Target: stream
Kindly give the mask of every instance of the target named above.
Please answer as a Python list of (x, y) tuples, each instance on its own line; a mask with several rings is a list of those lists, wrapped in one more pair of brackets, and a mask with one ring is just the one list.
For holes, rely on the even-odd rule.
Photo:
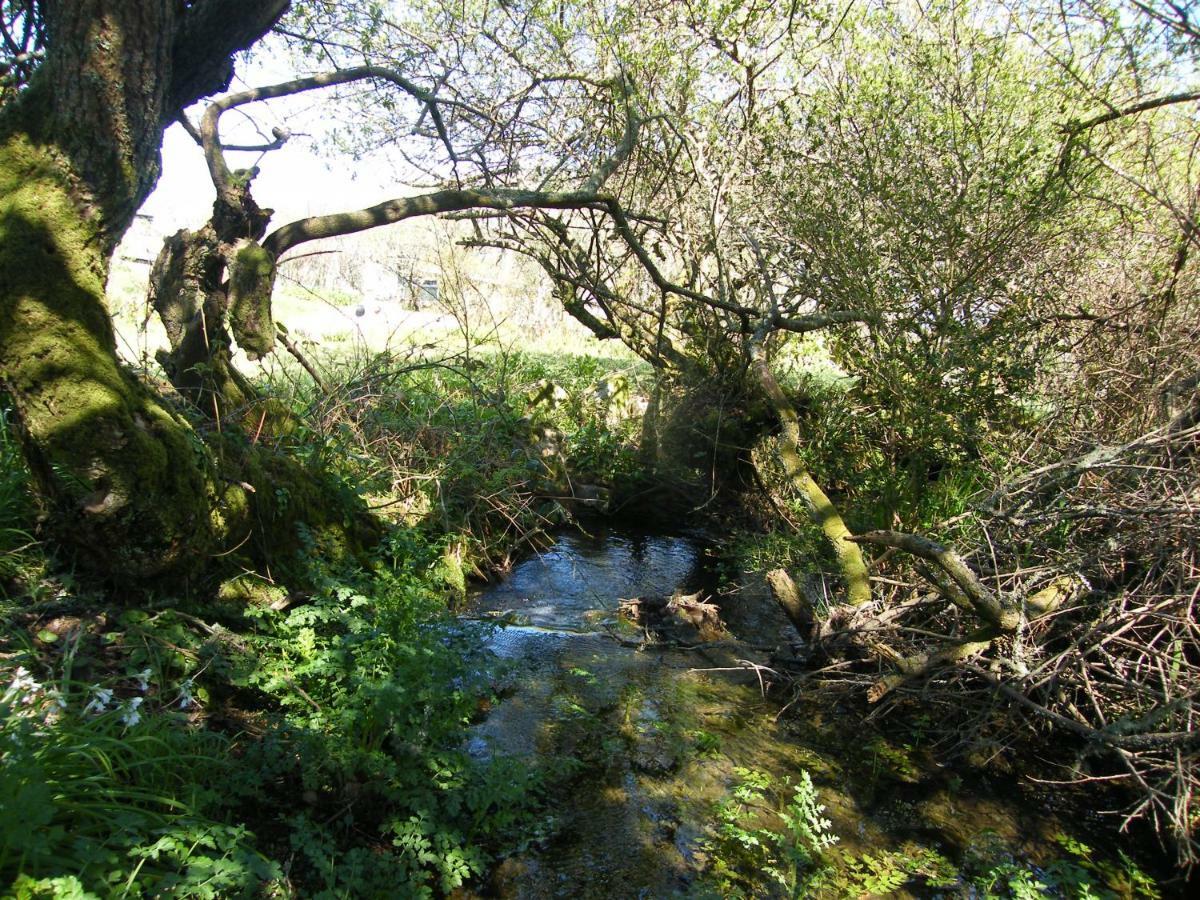
[[(1037, 881), (1048, 861), (1062, 855), (1062, 835), (1088, 826), (1076, 813), (1056, 812), (1054, 796), (1018, 790), (1015, 779), (951, 771), (939, 765), (922, 745), (920, 732), (889, 740), (861, 722), (861, 709), (839, 715), (835, 706), (780, 716), (781, 705), (792, 695), (764, 697), (762, 686), (772, 675), (743, 667), (738, 660), (768, 661), (770, 648), (787, 639), (787, 625), (763, 588), (752, 585), (719, 600), (727, 633), (714, 640), (664, 640), (619, 613), (620, 600), (694, 591), (707, 595), (715, 580), (713, 546), (701, 537), (599, 527), (588, 534), (562, 533), (551, 548), (517, 565), (507, 580), (474, 596), (465, 617), (498, 623), (486, 641), (507, 669), (500, 700), (472, 730), (467, 749), (480, 762), (503, 755), (538, 762), (566, 759), (575, 769), (555, 799), (554, 820), (545, 837), (496, 867), (484, 895), (525, 898), (643, 898), (724, 896), (712, 874), (727, 862), (713, 845), (717, 804), (748, 771), (768, 774), (779, 789), (809, 773), (838, 842), (826, 856), (838, 870), (826, 880), (820, 896), (994, 896), (970, 878), (1005, 865)], [(787, 896), (789, 889), (764, 874), (755, 883), (753, 872), (740, 888), (747, 897)], [(925, 858), (938, 877), (911, 871)]]

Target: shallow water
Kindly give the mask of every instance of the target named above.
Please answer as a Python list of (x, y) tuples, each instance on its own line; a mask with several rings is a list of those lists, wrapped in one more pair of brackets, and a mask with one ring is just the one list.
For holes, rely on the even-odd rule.
[[(622, 599), (702, 590), (714, 583), (711, 548), (699, 538), (603, 529), (590, 536), (564, 533), (551, 549), (518, 565), (506, 581), (475, 596), (466, 616), (500, 623), (488, 639), (490, 651), (511, 664), (504, 698), (473, 731), (467, 749), (483, 762), (500, 755), (539, 760), (571, 760), (576, 773), (558, 794), (552, 833), (524, 853), (499, 864), (488, 886), (488, 895), (537, 898), (723, 896), (714, 873), (715, 804), (728, 794), (740, 768), (771, 774), (778, 784), (809, 772), (840, 842), (826, 856), (831, 872), (842, 872), (800, 896), (988, 896), (969, 880), (973, 872), (1004, 865), (1039, 876), (1035, 865), (1053, 857), (1056, 837), (1068, 831), (1046, 798), (1021, 794), (1011, 785), (957, 776), (938, 766), (920, 745), (919, 734), (897, 744), (856, 723), (855, 714), (780, 715), (780, 702), (761, 690), (771, 676), (741, 667), (740, 660), (768, 661), (762, 649), (785, 641), (788, 627), (764, 593), (750, 590), (722, 599), (722, 615), (730, 634), (716, 641), (671, 645), (622, 619), (617, 610)], [(863, 853), (895, 862), (930, 851), (967, 875), (935, 887), (919, 876), (879, 894), (861, 874)], [(740, 885), (745, 896), (786, 896), (787, 891), (764, 874), (759, 882)], [(768, 813), (761, 823), (778, 824)]]

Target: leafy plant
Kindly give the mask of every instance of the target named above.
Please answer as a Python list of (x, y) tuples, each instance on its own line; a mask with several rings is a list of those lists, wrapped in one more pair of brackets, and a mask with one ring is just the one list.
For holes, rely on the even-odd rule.
[(850, 897), (891, 895), (906, 885), (915, 877), (922, 877), (926, 886), (937, 889), (951, 888), (958, 883), (958, 875), (953, 865), (941, 854), (929, 847), (907, 846), (899, 851), (884, 850), (844, 856), (839, 860), (836, 871), (830, 871), (826, 883), (835, 895)]
[[(243, 826), (228, 824), (220, 818), (221, 794), (213, 788), (229, 770), (226, 741), (216, 734), (182, 729), (168, 714), (141, 715), (142, 697), (118, 701), (108, 687), (60, 684), (47, 690), (21, 668), (12, 674), (0, 705), (0, 796), (5, 797), (5, 814), (0, 819), (0, 884), (8, 884), (18, 896), (81, 895), (82, 890), (116, 896), (151, 894), (209, 898), (238, 893), (279, 876), (278, 868), (254, 848), (254, 836)], [(194, 776), (199, 771), (207, 774), (203, 782)]]
[(737, 778), (726, 797), (718, 802), (715, 812), (715, 826), (705, 845), (712, 857), (709, 875), (725, 896), (753, 896), (763, 874), (791, 897), (802, 897), (808, 880), (823, 866), (823, 852), (838, 841), (820, 803), (809, 774), (803, 770), (794, 784), (788, 778), (782, 782), (782, 794), (769, 774), (739, 767), (734, 770)]
[(1157, 900), (1161, 895), (1156, 882), (1122, 851), (1115, 860), (1106, 859), (1095, 853), (1091, 847), (1065, 834), (1059, 834), (1056, 839), (1066, 854), (1041, 866), (1035, 866), (1013, 858), (985, 842), (980, 859), (968, 859), (966, 866), (972, 885), (992, 896), (1020, 899), (1059, 896), (1080, 900), (1125, 900), (1130, 897)]
[(32, 534), (32, 505), (29, 487), (29, 474), (19, 449), (10, 432), (9, 421), (10, 411), (4, 402), (4, 397), (0, 394), (0, 579), (13, 577), (32, 561), (26, 552), (36, 542)]

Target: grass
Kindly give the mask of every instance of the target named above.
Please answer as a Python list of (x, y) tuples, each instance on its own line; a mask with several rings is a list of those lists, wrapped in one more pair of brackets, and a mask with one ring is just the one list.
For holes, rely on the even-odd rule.
[(5, 583), (22, 571), (35, 564), (37, 542), (33, 535), (33, 504), (29, 486), (29, 475), (9, 426), (9, 412), (0, 394), (0, 597), (6, 592)]

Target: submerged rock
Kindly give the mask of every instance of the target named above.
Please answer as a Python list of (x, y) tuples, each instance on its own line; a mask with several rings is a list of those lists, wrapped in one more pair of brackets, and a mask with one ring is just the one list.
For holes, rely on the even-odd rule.
[(630, 758), (632, 766), (638, 771), (652, 775), (665, 775), (677, 769), (682, 759), (682, 749), (668, 727), (656, 702), (645, 698), (633, 717), (630, 728), (633, 745)]

